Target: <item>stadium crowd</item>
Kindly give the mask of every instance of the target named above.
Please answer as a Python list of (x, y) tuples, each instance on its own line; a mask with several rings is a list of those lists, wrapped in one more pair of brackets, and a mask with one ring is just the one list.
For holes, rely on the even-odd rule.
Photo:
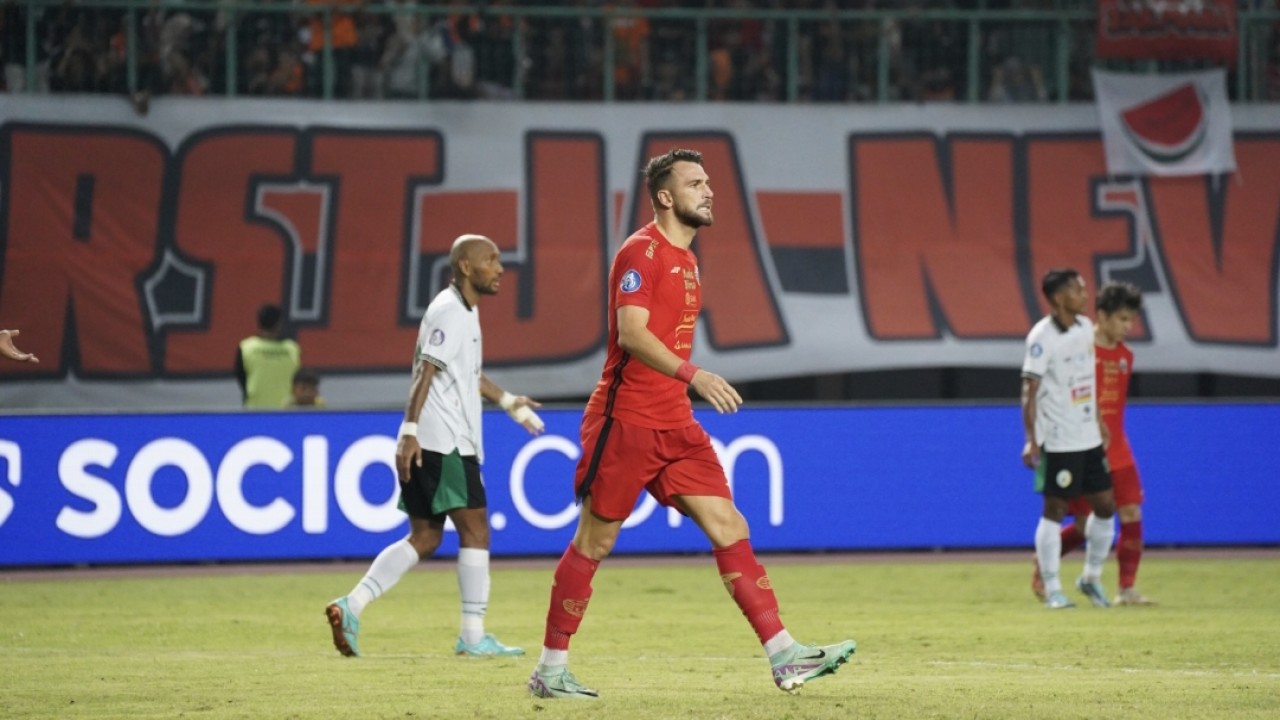
[[(611, 17), (589, 12), (524, 17), (503, 13), (515, 0), (453, 0), (429, 6), (406, 0), (367, 3), (360, 0), (248, 0), (235, 11), (213, 0), (137, 7), (131, 16), (124, 8), (63, 4), (35, 6), (35, 53), (28, 48), (28, 5), (22, 0), (3, 0), (0, 27), (4, 91), (23, 91), (33, 74), (37, 92), (128, 93), (128, 37), (132, 29), (138, 60), (132, 85), (142, 99), (155, 95), (226, 94), (229, 82), (238, 96), (317, 97), (323, 95), (326, 9), (332, 46), (334, 98), (508, 99), (516, 95), (533, 100), (603, 100), (605, 68), (611, 68), (615, 100), (674, 101), (696, 99), (697, 23), (688, 17), (627, 16), (626, 11), (671, 8), (750, 12), (764, 10), (985, 9), (1060, 9), (1078, 4), (1064, 0), (628, 0), (544, 0), (538, 7), (616, 11)], [(883, 43), (888, 49), (889, 101), (944, 101), (968, 98), (968, 23), (942, 19), (843, 20), (835, 17), (803, 20), (795, 36), (798, 99), (807, 102), (864, 102), (878, 100), (878, 61)], [(786, 101), (791, 30), (786, 20), (734, 18), (722, 12), (707, 21), (706, 92), (708, 100)], [(1046, 85), (1055, 62), (1055, 23), (988, 20), (982, 22), (978, 98), (995, 102), (1035, 102), (1057, 97)], [(1070, 100), (1090, 100), (1091, 24), (1073, 25), (1066, 95)], [(1280, 100), (1280, 24), (1266, 32), (1270, 43), (1257, 100)], [(1255, 10), (1280, 8), (1280, 0), (1241, 0)], [(37, 68), (29, 74), (26, 64), (32, 54)]]

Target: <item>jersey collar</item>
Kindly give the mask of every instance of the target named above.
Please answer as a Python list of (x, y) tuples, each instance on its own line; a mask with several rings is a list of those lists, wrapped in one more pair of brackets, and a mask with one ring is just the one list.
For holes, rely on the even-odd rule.
[(460, 288), (457, 286), (456, 282), (450, 281), (450, 288), (455, 294), (467, 311), (472, 311), (472, 306), (466, 299)]
[[(1060, 323), (1056, 315), (1049, 315), (1050, 318), (1053, 324), (1058, 330), (1061, 333), (1067, 333), (1071, 328)], [(1072, 326), (1079, 326), (1081, 324), (1077, 316), (1073, 321)]]

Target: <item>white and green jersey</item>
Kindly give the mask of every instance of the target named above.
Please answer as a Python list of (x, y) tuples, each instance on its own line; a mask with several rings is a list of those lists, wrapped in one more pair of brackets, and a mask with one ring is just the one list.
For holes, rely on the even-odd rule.
[(1038, 379), (1040, 384), (1037, 396), (1036, 440), (1048, 452), (1072, 452), (1092, 449), (1103, 444), (1098, 426), (1094, 336), (1094, 324), (1081, 314), (1070, 327), (1062, 327), (1052, 315), (1041, 319), (1027, 335), (1022, 376)]
[(418, 440), (423, 449), (446, 454), (456, 449), (462, 456), (473, 455), (483, 463), (480, 386), (482, 367), (482, 342), (478, 308), (469, 305), (455, 286), (451, 285), (432, 300), (421, 322), (414, 359), (430, 363), (437, 368), (418, 422)]

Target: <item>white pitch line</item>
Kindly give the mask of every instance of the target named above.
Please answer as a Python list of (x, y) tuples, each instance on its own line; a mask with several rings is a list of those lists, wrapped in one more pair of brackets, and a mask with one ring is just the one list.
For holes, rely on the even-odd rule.
[[(1271, 679), (1280, 679), (1280, 672), (1265, 672), (1257, 669), (1235, 670), (1189, 670), (1123, 667), (1119, 668), (1108, 667), (1107, 671), (1115, 671), (1132, 674), (1154, 674), (1199, 677), (1253, 677)], [(928, 661), (928, 665), (943, 666), (985, 668), (1016, 670), (1043, 670), (1092, 672), (1094, 668), (1082, 667), (1075, 665), (1046, 665), (1026, 663), (1005, 663), (978, 661)]]

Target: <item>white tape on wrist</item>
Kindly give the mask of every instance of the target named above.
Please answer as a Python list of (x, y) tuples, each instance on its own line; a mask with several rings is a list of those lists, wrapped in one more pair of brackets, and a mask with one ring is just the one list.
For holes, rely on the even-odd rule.
[(504, 410), (510, 413), (516, 400), (516, 396), (506, 391), (504, 391), (497, 404)]
[(398, 436), (412, 436), (416, 438), (418, 433), (418, 423), (405, 421), (401, 423), (398, 434)]
[(540, 430), (544, 429), (545, 424), (532, 408), (526, 405), (509, 412), (510, 416), (518, 423), (523, 424), (530, 423), (535, 429)]

